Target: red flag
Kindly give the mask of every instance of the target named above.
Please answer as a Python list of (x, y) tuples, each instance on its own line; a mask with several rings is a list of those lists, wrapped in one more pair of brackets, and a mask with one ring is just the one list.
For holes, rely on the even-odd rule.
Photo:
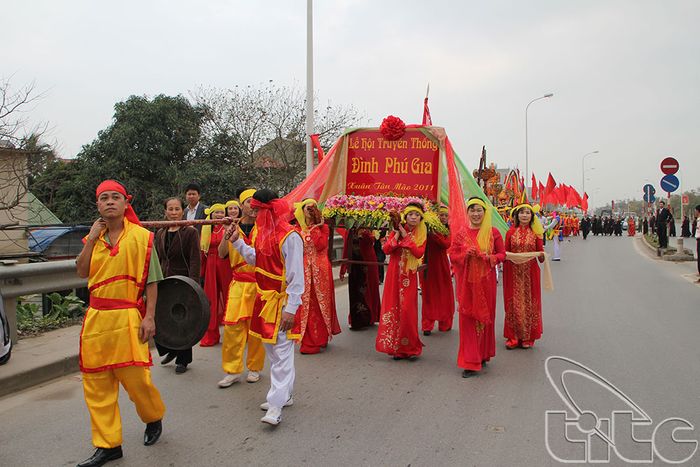
[(553, 193), (556, 188), (556, 182), (551, 174), (552, 173), (549, 173), (545, 190), (545, 194), (548, 198), (550, 196), (549, 195)]
[(556, 192), (557, 199), (560, 206), (565, 206), (567, 201), (568, 195), (568, 191), (566, 185), (562, 184), (560, 184), (557, 189)]
[(320, 142), (319, 134), (312, 134), (314, 135), (310, 135), (311, 141), (314, 148), (316, 148), (318, 155), (318, 159), (319, 163), (321, 162), (324, 156), (324, 152)]
[(574, 189), (570, 186), (566, 186), (566, 190), (567, 194), (566, 204), (568, 208), (573, 208), (578, 206), (577, 197), (576, 199), (577, 194)]
[(538, 198), (538, 194), (537, 189), (538, 187), (536, 179), (534, 173), (532, 174), (531, 189), (531, 197), (533, 200)]
[(577, 207), (581, 207), (582, 203), (582, 198), (580, 194), (572, 187), (571, 186), (571, 191), (572, 189), (576, 201), (576, 205)]
[(583, 213), (587, 213), (588, 209), (588, 197), (587, 193), (584, 192), (583, 198), (581, 202), (581, 209), (585, 212)]
[(545, 188), (543, 184), (540, 182), (538, 182), (538, 192), (540, 200), (540, 204), (542, 205), (546, 204)]
[(422, 123), (423, 126), (432, 126), (432, 121), (428, 105), (428, 97), (426, 96), (424, 100), (424, 105)]

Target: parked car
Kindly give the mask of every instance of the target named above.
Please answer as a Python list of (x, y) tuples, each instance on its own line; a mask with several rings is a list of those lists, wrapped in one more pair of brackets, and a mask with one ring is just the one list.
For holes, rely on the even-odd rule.
[(9, 360), (11, 356), (11, 352), (12, 342), (11, 343), (9, 324), (6, 316), (2, 299), (0, 298), (0, 365), (4, 365)]

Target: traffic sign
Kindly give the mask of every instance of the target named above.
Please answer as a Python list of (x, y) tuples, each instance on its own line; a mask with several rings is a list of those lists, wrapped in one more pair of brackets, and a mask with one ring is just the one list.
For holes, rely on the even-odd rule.
[(652, 203), (655, 202), (656, 199), (654, 195), (652, 194), (644, 193), (643, 198), (644, 201), (648, 203)]
[(675, 175), (671, 174), (667, 174), (661, 179), (660, 184), (661, 189), (669, 193), (676, 191), (680, 185), (679, 179)]
[(665, 157), (661, 162), (660, 167), (662, 172), (667, 175), (674, 174), (679, 170), (679, 163), (675, 158), (671, 157)]
[(655, 187), (654, 186), (650, 184), (647, 184), (643, 186), (643, 192), (645, 193), (649, 193), (652, 195), (656, 193)]
[(682, 204), (684, 205), (688, 205), (689, 203), (689, 196), (687, 195), (683, 195), (682, 198)]

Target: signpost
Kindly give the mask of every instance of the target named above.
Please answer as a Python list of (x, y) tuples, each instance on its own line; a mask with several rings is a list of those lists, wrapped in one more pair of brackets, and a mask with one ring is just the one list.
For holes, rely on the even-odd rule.
[[(679, 170), (679, 163), (674, 157), (666, 157), (661, 161), (660, 166), (661, 171), (665, 174), (660, 183), (660, 188), (668, 193), (669, 205), (670, 207), (670, 201), (671, 193), (680, 188), (681, 184), (679, 178), (675, 175)], [(681, 236), (678, 240), (678, 248), (675, 256), (678, 258), (684, 257), (683, 240)], [(684, 196), (681, 188), (680, 218), (683, 219)], [(676, 222), (672, 214), (671, 222)]]
[(653, 203), (656, 199), (654, 195), (656, 191), (653, 185), (649, 184), (645, 184), (643, 187), (643, 199), (647, 204), (646, 211), (642, 214), (647, 216), (649, 209), (649, 204)]

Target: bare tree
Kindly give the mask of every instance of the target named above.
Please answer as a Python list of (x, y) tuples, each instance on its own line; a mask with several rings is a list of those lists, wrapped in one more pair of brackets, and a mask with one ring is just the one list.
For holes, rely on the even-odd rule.
[[(296, 87), (280, 87), (271, 82), (257, 86), (235, 87), (231, 89), (200, 88), (190, 94), (196, 105), (204, 110), (203, 135), (210, 138), (220, 134), (235, 135), (243, 146), (243, 160), (231, 161), (250, 175), (249, 183), (257, 183), (284, 192), (294, 187), (303, 177), (305, 169), (305, 95)], [(315, 104), (315, 126), (324, 149), (328, 149), (346, 127), (356, 125), (361, 119), (357, 110), (350, 106), (334, 106), (328, 103), (324, 106)]]
[[(53, 150), (50, 146), (41, 142), (42, 135), (46, 132), (46, 124), (30, 127), (30, 113), (33, 109), (33, 104), (44, 95), (37, 91), (34, 81), (15, 90), (11, 85), (10, 79), (0, 77), (0, 225), (25, 225), (33, 219), (28, 209), (30, 200), (29, 193), (29, 176), (31, 169), (42, 170), (50, 160), (55, 158)], [(0, 251), (5, 251), (14, 247), (7, 248), (7, 242), (21, 248), (17, 242), (18, 236), (4, 232), (0, 239)]]
[[(38, 128), (34, 128), (30, 131), (26, 131), (30, 119), (28, 115), (33, 108), (32, 104), (44, 96), (42, 93), (37, 92), (35, 83), (32, 82), (18, 89), (13, 89), (9, 78), (0, 78), (0, 140), (10, 141), (15, 147), (21, 147), (22, 140), (25, 135), (33, 133), (39, 135), (44, 133)], [(45, 131), (46, 126), (43, 125)]]

